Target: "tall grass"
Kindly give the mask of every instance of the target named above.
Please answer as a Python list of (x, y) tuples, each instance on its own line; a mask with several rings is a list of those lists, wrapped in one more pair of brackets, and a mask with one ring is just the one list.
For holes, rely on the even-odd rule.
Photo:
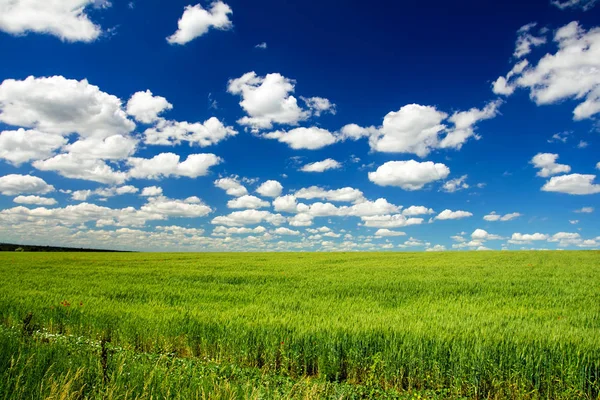
[[(407, 254), (118, 254), (0, 254), (0, 319), (12, 339), (4, 339), (2, 355), (23, 354), (18, 365), (28, 362), (36, 368), (23, 367), (21, 380), (4, 363), (0, 365), (3, 387), (28, 379), (34, 383), (47, 385), (52, 370), (38, 357), (59, 347), (56, 337), (73, 337), (88, 341), (76, 366), (62, 366), (54, 384), (57, 390), (72, 381), (69, 391), (89, 396), (93, 387), (126, 392), (142, 383), (123, 383), (117, 360), (149, 373), (153, 364), (140, 361), (144, 357), (162, 357), (198, 367), (206, 362), (230, 366), (293, 383), (311, 381), (306, 390), (316, 390), (315, 398), (354, 393), (370, 387), (389, 393), (432, 393), (443, 397), (496, 398), (598, 398), (600, 379), (600, 254), (596, 252), (487, 252), (479, 253)], [(232, 399), (252, 396), (237, 379), (226, 379), (212, 386), (204, 382), (188, 393), (217, 393), (229, 381)], [(162, 379), (177, 388), (186, 368), (161, 373)], [(105, 356), (111, 363), (103, 368), (100, 344), (120, 351)], [(75, 382), (83, 381), (91, 369), (100, 375), (79, 388)], [(57, 368), (53, 357), (48, 355), (48, 361)]]

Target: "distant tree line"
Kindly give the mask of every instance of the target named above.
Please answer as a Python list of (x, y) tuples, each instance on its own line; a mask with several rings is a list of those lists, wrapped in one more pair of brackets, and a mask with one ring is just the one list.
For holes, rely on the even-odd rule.
[(111, 250), (99, 249), (77, 248), (64, 247), (50, 246), (28, 245), (14, 244), (0, 243), (0, 251), (23, 252), (121, 252), (123, 251)]

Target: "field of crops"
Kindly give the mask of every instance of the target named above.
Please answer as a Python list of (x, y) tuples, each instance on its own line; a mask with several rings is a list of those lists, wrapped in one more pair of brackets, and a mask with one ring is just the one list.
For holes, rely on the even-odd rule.
[(80, 398), (112, 399), (151, 398), (274, 398), (452, 398), (598, 399), (600, 391), (600, 252), (359, 253), (355, 254), (166, 254), (0, 253), (0, 398)]

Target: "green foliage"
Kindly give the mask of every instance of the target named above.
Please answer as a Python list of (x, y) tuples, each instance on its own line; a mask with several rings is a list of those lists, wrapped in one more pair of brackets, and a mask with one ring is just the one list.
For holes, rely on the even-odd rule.
[(212, 398), (434, 398), (576, 398), (595, 399), (599, 397), (600, 369), (600, 253), (594, 252), (487, 252), (479, 253), (242, 254), (0, 254), (0, 346), (0, 398), (86, 397), (91, 398)]

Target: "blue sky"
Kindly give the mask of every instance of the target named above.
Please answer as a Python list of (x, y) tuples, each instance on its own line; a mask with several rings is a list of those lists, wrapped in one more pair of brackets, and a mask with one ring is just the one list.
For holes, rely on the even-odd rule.
[(222, 2), (67, 0), (54, 4), (41, 0), (0, 0), (0, 163), (0, 242), (159, 251), (365, 251), (380, 250), (401, 251), (599, 248), (600, 138), (600, 8), (594, 0), (576, 0), (436, 3), (379, 1), (363, 2), (288, 2), (271, 0)]

